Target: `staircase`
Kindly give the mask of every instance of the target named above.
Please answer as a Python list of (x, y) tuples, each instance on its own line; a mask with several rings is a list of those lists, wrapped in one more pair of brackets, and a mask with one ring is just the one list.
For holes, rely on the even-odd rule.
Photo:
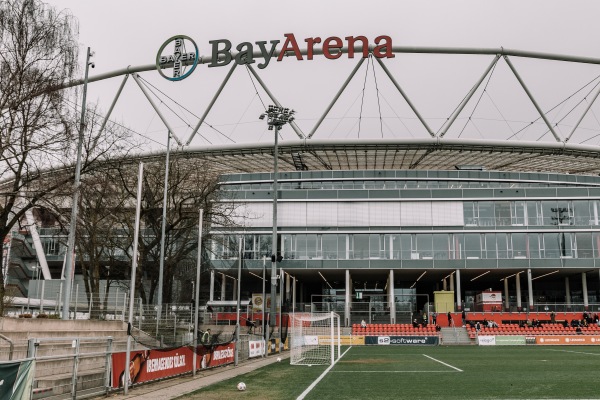
[(466, 328), (462, 327), (448, 327), (444, 328), (441, 328), (440, 335), (442, 345), (469, 345), (474, 344), (474, 341), (470, 338)]

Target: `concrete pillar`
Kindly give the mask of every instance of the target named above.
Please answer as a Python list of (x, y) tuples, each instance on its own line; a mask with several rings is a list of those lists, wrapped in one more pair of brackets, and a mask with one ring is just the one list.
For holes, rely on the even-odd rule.
[(447, 279), (445, 278), (444, 277), (442, 284), (442, 289), (443, 291), (447, 291), (448, 289), (447, 283)]
[(509, 285), (508, 280), (506, 277), (504, 280), (505, 299), (505, 311), (509, 311), (510, 310), (509, 291)]
[(449, 278), (450, 278), (450, 291), (454, 291), (455, 290), (454, 281), (454, 274), (451, 274)]
[(237, 297), (239, 281), (237, 278), (234, 278), (233, 293), (232, 298), (233, 296), (233, 301), (237, 301)]
[(214, 270), (211, 270), (210, 273), (210, 286), (209, 301), (214, 301), (214, 288), (215, 278), (215, 274)]
[(350, 322), (351, 316), (351, 302), (352, 288), (351, 283), (350, 272), (347, 268), (345, 271), (345, 299), (344, 316), (345, 326), (351, 326)]
[(516, 274), (516, 292), (517, 306), (517, 310), (520, 311), (522, 310), (521, 288), (520, 280), (520, 272)]
[(567, 308), (568, 311), (571, 307), (571, 302), (570, 287), (570, 283), (569, 278), (567, 275), (565, 278), (565, 300)]
[(584, 306), (584, 310), (586, 310), (587, 311), (589, 307), (588, 296), (587, 283), (587, 279), (586, 272), (584, 272), (580, 275), (582, 275), (582, 290)]
[(533, 310), (534, 302), (533, 298), (532, 281), (532, 273), (530, 268), (528, 269), (527, 270), (527, 279), (528, 287), (529, 311)]
[(295, 277), (293, 278), (292, 289), (292, 312), (295, 312), (296, 310), (296, 285), (297, 281)]
[(224, 274), (221, 274), (222, 278), (221, 283), (221, 301), (225, 301), (226, 299), (226, 278)]
[(460, 271), (458, 268), (456, 271), (456, 293), (455, 291), (456, 297), (457, 309), (459, 312), (462, 308), (461, 291)]
[(286, 286), (286, 290), (285, 292), (286, 298), (286, 302), (289, 304), (291, 300), (291, 277), (287, 272), (286, 275), (285, 282)]
[(395, 295), (394, 278), (394, 270), (390, 269), (389, 275), (388, 290), (388, 300), (390, 312), (390, 323), (395, 325), (396, 321), (396, 317), (395, 298), (394, 293)]

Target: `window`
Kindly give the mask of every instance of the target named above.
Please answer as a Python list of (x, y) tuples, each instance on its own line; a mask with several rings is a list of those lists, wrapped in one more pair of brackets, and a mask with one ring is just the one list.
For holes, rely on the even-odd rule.
[(505, 201), (500, 201), (495, 203), (495, 214), (496, 226), (506, 226), (511, 225), (511, 202)]
[(354, 256), (351, 258), (358, 259), (369, 259), (369, 236), (371, 235), (365, 234), (354, 234), (353, 237), (354, 244), (353, 251)]
[(512, 225), (519, 225), (517, 226), (525, 225), (525, 202), (523, 201), (516, 201), (512, 203), (511, 215), (512, 221)]
[(561, 245), (559, 241), (559, 233), (544, 233), (543, 235), (544, 249), (543, 258), (559, 258), (560, 250)]
[(492, 202), (478, 202), (479, 226), (495, 226), (494, 203)]
[(527, 215), (527, 225), (533, 226), (537, 226), (541, 225), (540, 221), (541, 217), (541, 210), (539, 202), (535, 201), (526, 201)]
[(592, 237), (591, 233), (575, 233), (577, 247), (577, 251), (576, 258), (593, 258), (593, 254)]
[(590, 212), (590, 202), (586, 201), (572, 201), (574, 225), (595, 225), (595, 220), (593, 216)]
[(527, 235), (524, 233), (512, 233), (511, 236), (513, 256), (514, 259), (528, 258), (527, 251)]

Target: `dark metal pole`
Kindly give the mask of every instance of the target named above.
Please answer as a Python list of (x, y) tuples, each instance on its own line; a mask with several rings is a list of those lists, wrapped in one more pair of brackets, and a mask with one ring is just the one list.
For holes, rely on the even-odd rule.
[(71, 298), (71, 288), (75, 266), (74, 258), (75, 250), (75, 239), (76, 223), (78, 211), (78, 203), (80, 183), (81, 167), (82, 150), (85, 125), (86, 101), (87, 91), (88, 75), (90, 63), (90, 58), (92, 54), (88, 46), (87, 51), (83, 90), (82, 107), (80, 121), (78, 140), (77, 155), (74, 184), (74, 189), (72, 201), (72, 209), (67, 248), (65, 271), (65, 286), (63, 306), (61, 317), (64, 321), (70, 319), (69, 309)]
[[(272, 243), (272, 249), (271, 284), (271, 296), (270, 313), (269, 326), (271, 331), (274, 331), (276, 324), (276, 305), (277, 283), (277, 255), (278, 251), (277, 240), (277, 193), (278, 189), (277, 186), (278, 164), (278, 133), (280, 128), (278, 125), (274, 125), (275, 138), (274, 139), (274, 162), (273, 185), (273, 217), (272, 222), (273, 226)], [(271, 338), (272, 342), (271, 345), (272, 351), (275, 344), (274, 338)]]

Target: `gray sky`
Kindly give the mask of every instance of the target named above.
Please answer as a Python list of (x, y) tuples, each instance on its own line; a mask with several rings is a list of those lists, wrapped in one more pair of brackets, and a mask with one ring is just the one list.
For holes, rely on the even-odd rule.
[[(209, 40), (227, 39), (234, 43), (279, 39), (283, 42), (285, 33), (294, 33), (299, 42), (308, 37), (364, 35), (372, 40), (379, 35), (390, 35), (395, 46), (419, 46), (505, 48), (600, 58), (600, 1), (511, 0), (433, 1), (323, 1), (306, 0), (301, 2), (233, 0), (209, 1), (178, 1), (169, 6), (165, 2), (133, 0), (50, 0), (57, 9), (69, 9), (79, 22), (82, 59), (88, 45), (95, 51), (93, 75), (127, 67), (152, 64), (162, 43), (172, 35), (183, 34), (194, 38), (204, 56), (210, 54)], [(365, 62), (314, 138), (403, 138), (428, 136), (378, 65), (374, 68)], [(493, 60), (490, 56), (401, 55), (385, 62), (435, 132)], [(481, 87), (446, 137), (495, 138), (519, 137), (524, 140), (554, 140), (540, 123), (519, 133), (519, 129), (539, 117), (503, 61), (499, 62), (484, 94)], [(281, 103), (297, 111), (298, 124), (307, 134), (359, 59), (349, 60), (345, 56), (335, 61), (317, 57), (312, 61), (287, 59), (258, 72)], [(245, 68), (238, 68), (207, 120), (216, 130), (204, 125), (191, 146), (272, 140), (272, 135), (258, 116), (269, 101), (262, 89), (258, 96)], [(209, 102), (228, 71), (228, 67), (212, 68), (202, 64), (188, 79), (178, 82), (168, 82), (155, 71), (143, 73), (143, 78), (194, 113), (196, 118), (162, 97), (166, 104), (177, 110), (182, 119), (164, 109), (179, 138), (185, 141)], [(600, 74), (600, 67), (557, 62), (513, 59), (514, 63), (543, 109), (550, 109)], [(129, 81), (111, 118), (162, 144), (166, 139), (166, 130), (133, 80)], [(555, 122), (566, 116), (557, 129), (565, 137), (582, 110), (567, 114), (593, 87), (588, 88), (548, 115)], [(88, 99), (108, 110), (122, 77), (89, 85)], [(600, 109), (596, 104), (572, 141), (598, 145)], [(282, 134), (284, 140), (298, 138), (289, 127)], [(149, 141), (148, 149), (162, 146)]]

